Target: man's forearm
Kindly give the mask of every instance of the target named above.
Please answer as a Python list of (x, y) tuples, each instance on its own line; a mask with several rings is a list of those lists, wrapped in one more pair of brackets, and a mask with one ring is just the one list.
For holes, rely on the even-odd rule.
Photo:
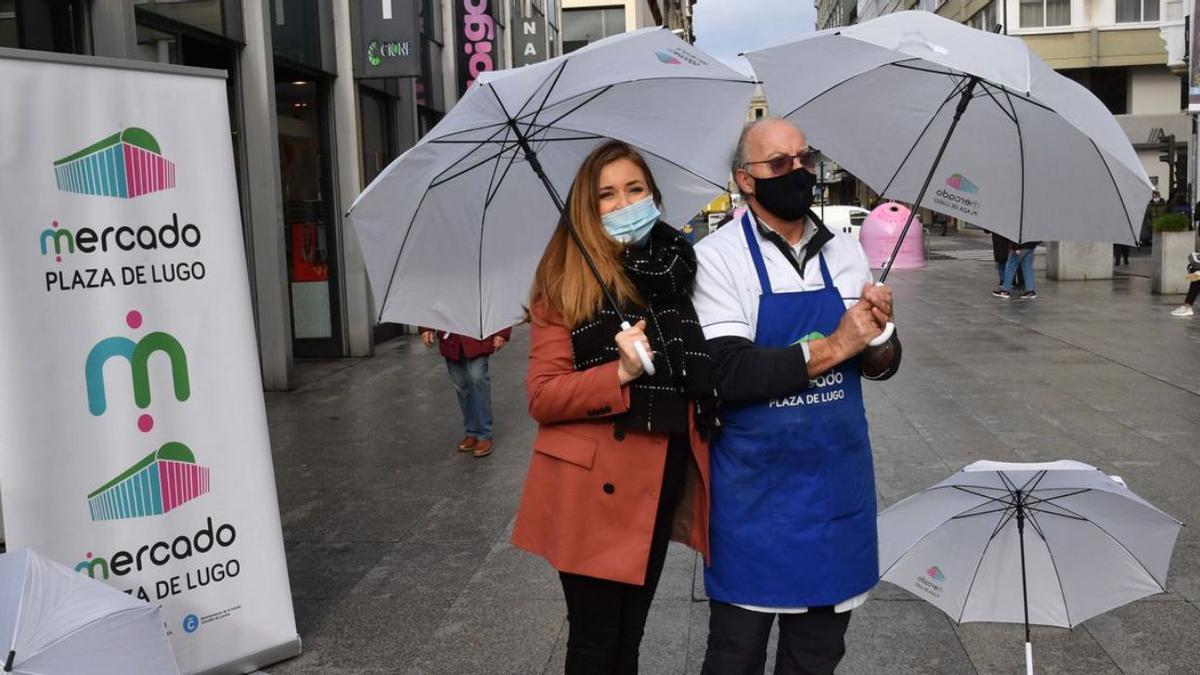
[(804, 351), (800, 345), (776, 348), (758, 347), (748, 339), (736, 337), (723, 337), (709, 340), (707, 344), (716, 369), (718, 394), (724, 403), (748, 403), (764, 401), (789, 395), (807, 387), (809, 378)]
[(816, 377), (839, 365), (847, 359), (852, 358), (855, 354), (851, 347), (835, 333), (830, 337), (813, 340), (808, 343), (809, 355), (807, 366), (808, 377)]

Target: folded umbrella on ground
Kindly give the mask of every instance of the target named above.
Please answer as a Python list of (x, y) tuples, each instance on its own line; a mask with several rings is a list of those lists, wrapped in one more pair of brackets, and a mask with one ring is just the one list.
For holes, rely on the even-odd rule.
[(1065, 460), (1046, 463), (976, 462), (941, 482), (886, 509), (878, 516), (880, 576), (933, 604), (959, 623), (982, 621), (1025, 624), (1027, 672), (1032, 673), (1032, 649), (1029, 636), (1029, 624), (1073, 627), (1092, 617), (1148, 595), (1164, 592), (1170, 560), (1182, 524), (1128, 489), (1123, 481), (1080, 462)]
[(3, 672), (24, 673), (30, 675), (167, 675), (180, 673), (163, 622), (160, 609), (41, 556), (26, 548), (0, 555), (0, 654), (4, 659)]

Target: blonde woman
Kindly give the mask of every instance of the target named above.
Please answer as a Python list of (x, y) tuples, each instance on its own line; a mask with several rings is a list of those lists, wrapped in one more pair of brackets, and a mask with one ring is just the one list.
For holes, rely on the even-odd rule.
[[(634, 326), (622, 332), (617, 314), (605, 304), (602, 288), (561, 221), (539, 264), (530, 297), (531, 351), (526, 384), (530, 414), (540, 424), (512, 539), (516, 546), (544, 557), (559, 573), (568, 610), (567, 673), (637, 673), (639, 645), (671, 537), (707, 555), (708, 479), (708, 430), (716, 427), (716, 398), (712, 367), (690, 297), (697, 262), (688, 241), (659, 218), (660, 194), (644, 158), (623, 142), (605, 142), (591, 153), (579, 169), (567, 200), (567, 214), (602, 278)], [(644, 374), (634, 343), (643, 342), (655, 359), (656, 375)]]

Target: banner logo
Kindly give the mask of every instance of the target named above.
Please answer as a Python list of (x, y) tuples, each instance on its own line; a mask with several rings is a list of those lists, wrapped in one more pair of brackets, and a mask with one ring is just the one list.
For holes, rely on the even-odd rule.
[[(93, 416), (102, 416), (107, 409), (104, 375), (104, 366), (112, 358), (121, 357), (130, 364), (135, 404), (143, 410), (151, 405), (149, 370), (150, 356), (161, 351), (168, 359), (171, 369), (175, 399), (181, 403), (190, 397), (190, 380), (186, 354), (178, 340), (168, 333), (157, 331), (147, 335), (137, 342), (125, 337), (116, 336), (103, 339), (92, 348), (87, 357), (85, 365), (85, 376), (89, 409)], [(143, 321), (141, 313), (133, 309), (126, 315), (126, 323), (132, 330), (140, 328)], [(137, 425), (141, 431), (148, 432), (153, 428), (154, 418), (146, 413), (138, 418)]]
[(130, 127), (54, 162), (54, 168), (59, 191), (131, 199), (142, 195), (175, 188), (175, 164), (164, 157), (156, 140), (147, 130)]
[(947, 186), (964, 193), (971, 194), (979, 193), (979, 188), (962, 174), (956, 173), (948, 177), (945, 182)]
[(161, 515), (209, 492), (209, 469), (196, 464), (192, 451), (182, 443), (168, 442), (87, 496), (93, 522)]

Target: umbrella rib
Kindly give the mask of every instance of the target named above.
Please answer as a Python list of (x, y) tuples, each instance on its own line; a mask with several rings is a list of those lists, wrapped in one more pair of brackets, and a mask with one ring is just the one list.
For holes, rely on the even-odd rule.
[[(861, 72), (838, 82), (805, 101), (780, 117), (786, 118), (790, 116), (836, 89), (852, 81), (869, 74), (884, 67), (891, 66), (901, 67), (924, 71), (925, 69), (900, 65), (905, 61), (918, 61), (917, 57), (900, 61), (887, 63), (877, 68)], [(952, 72), (942, 73), (939, 71), (926, 71), (942, 74), (952, 74)]]
[[(1051, 502), (1084, 493), (1092, 491), (1092, 488), (1080, 488), (1064, 494), (1047, 497), (1041, 497), (1030, 495), (1034, 497), (1028, 504), (1035, 505)], [(1053, 489), (1069, 489), (1067, 488), (1050, 488)]]
[[(724, 189), (726, 187), (686, 167), (643, 146), (637, 147), (641, 153), (651, 155), (703, 181), (720, 189)], [(578, 131), (567, 127), (557, 127), (560, 129), (571, 131)]]
[[(601, 136), (593, 135), (583, 135), (579, 136), (551, 138), (544, 138), (537, 141), (540, 143), (551, 143), (561, 141), (568, 141), (591, 140), (602, 138)], [(493, 140), (478, 141), (476, 140), (437, 140), (428, 142), (431, 144), (495, 144), (500, 143), (503, 141)]]
[[(979, 493), (967, 488), (972, 486), (960, 486), (957, 485), (953, 486), (947, 486), (988, 500), (994, 502), (999, 502), (1005, 497), (1012, 497), (1012, 491), (1006, 491), (1004, 495), (997, 497)], [(1000, 489), (998, 488), (990, 488), (993, 489)]]
[[(1055, 512), (1042, 507), (1027, 506), (1026, 509), (1031, 512), (1041, 513), (1046, 515), (1065, 518), (1070, 520), (1083, 521), (1087, 521), (1086, 517), (1080, 516), (1072, 513), (1065, 509), (1062, 510), (1068, 512), (1064, 513)], [(1056, 505), (1052, 505), (1058, 508), (1063, 508)]]
[(995, 539), (997, 533), (1006, 525), (1008, 521), (1002, 518), (1001, 523), (993, 532), (984, 546), (977, 563), (972, 579), (964, 596), (963, 603), (956, 623), (962, 624), (962, 618), (965, 614), (965, 609), (970, 600), (970, 595), (977, 580), (982, 563), (991, 544)]
[(963, 519), (1007, 511), (1012, 507), (1012, 503), (1006, 503), (1005, 506), (975, 513), (965, 513), (957, 515), (951, 518), (951, 520)]
[(1070, 612), (1068, 602), (1065, 596), (1065, 590), (1059, 570), (1051, 547), (1048, 540), (1034, 516), (1030, 513), (1029, 517), (1042, 540), (1045, 546), (1053, 567), (1062, 599), (1064, 611), (1066, 615), (1068, 626), (1073, 626), (1070, 616)]
[(115, 617), (134, 612), (145, 611), (140, 607), (130, 607), (89, 621), (79, 626), (67, 633), (43, 645), (39, 648), (33, 651), (21, 654), (22, 660), (26, 661), (40, 654), (44, 653), (51, 648), (68, 639), (73, 637), (97, 624)]
[(452, 132), (446, 134), (435, 138), (428, 138), (424, 139), (426, 143), (446, 143), (453, 141), (445, 140), (455, 136), (484, 130), (495, 127), (499, 130), (504, 127), (506, 123), (501, 122), (497, 122)]
[(427, 189), (432, 189), (440, 186), (456, 178), (472, 171), (502, 156), (508, 151), (517, 147), (517, 143), (513, 143), (509, 147), (503, 148), (466, 168), (448, 176), (443, 177), (448, 169), (439, 174), (435, 178)]
[[(988, 83), (981, 80), (980, 83), (985, 95), (992, 100), (1005, 116), (1008, 117), (1015, 125), (1017, 121), (1013, 113), (1011, 113), (1009, 109), (1004, 107), (998, 99), (994, 96)], [(983, 96), (976, 96), (973, 98), (980, 98)]]
[(1017, 131), (1021, 173), (1020, 192), (1020, 211), (1018, 233), (1018, 242), (1023, 242), (1023, 234), (1026, 192), (1025, 186), (1026, 176), (1026, 162), (1024, 152), (1023, 134), (1019, 120), (1011, 96), (1007, 90), (1008, 89), (1002, 88), (1012, 110), (1013, 116)]
[(967, 79), (965, 78), (956, 85), (947, 98), (943, 101), (914, 141), (909, 150), (897, 167), (893, 175), (880, 194), (885, 194), (889, 191), (891, 186), (933, 123), (938, 117), (949, 101), (961, 93), (962, 88), (966, 86)]
[[(507, 125), (496, 130), (493, 134), (483, 141), (477, 141), (477, 147), (470, 150), (448, 167), (437, 174), (431, 180), (430, 188), (447, 181), (439, 181), (440, 178), (457, 166), (477, 151), (492, 141), (498, 136), (508, 130)], [(452, 177), (451, 179), (471, 170), (484, 163), (491, 160), (490, 156), (489, 158)]]
[[(542, 99), (541, 103), (530, 119), (529, 123), (526, 127), (526, 135), (529, 135), (540, 114), (545, 111), (548, 100), (553, 91), (557, 85), (568, 61), (564, 59), (561, 65), (557, 68), (554, 78)], [(517, 120), (521, 117), (526, 108), (536, 95), (536, 89), (517, 112)]]
[(896, 558), (888, 568), (880, 572), (880, 578), (884, 577), (893, 568), (911, 551), (918, 545), (944, 524), (953, 520), (956, 516), (979, 507), (982, 504), (974, 504), (957, 514), (948, 517), (944, 520), (935, 524), (926, 532), (919, 537), (900, 554)]
[(1138, 236), (1134, 229), (1125, 204), (1124, 198), (1118, 186), (1106, 159), (1101, 151), (1090, 136), (1084, 134), (1101, 160), (1102, 164), (1105, 168), (1117, 194), (1120, 203), (1130, 229), (1131, 235), (1135, 243), (1138, 239)]
[(410, 236), (414, 228), (417, 215), (419, 213), (425, 199), (429, 193), (428, 188), (422, 195), (414, 212), (410, 219), (409, 226), (396, 257), (384, 296), (380, 303), (379, 314), (377, 318), (377, 323), (381, 323), (382, 319), (398, 269), (400, 261)]

